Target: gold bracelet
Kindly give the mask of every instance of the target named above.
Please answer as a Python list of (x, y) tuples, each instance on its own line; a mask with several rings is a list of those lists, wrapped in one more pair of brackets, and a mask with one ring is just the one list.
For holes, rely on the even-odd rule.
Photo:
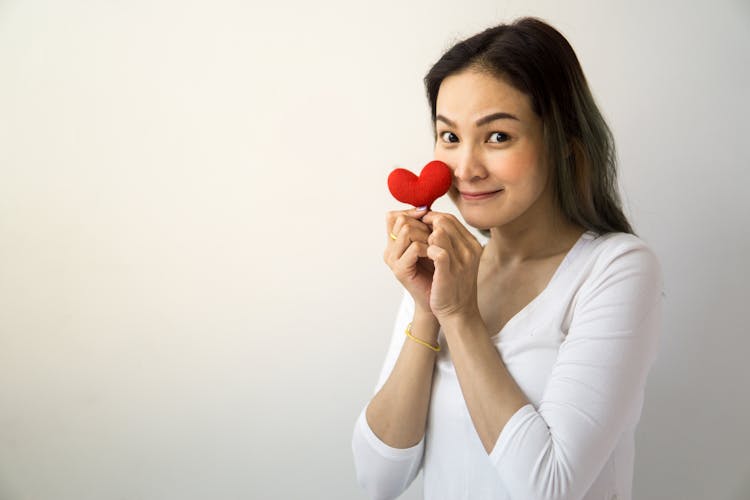
[(422, 340), (415, 337), (411, 334), (411, 329), (412, 323), (408, 323), (405, 333), (408, 337), (420, 344), (425, 346), (438, 353), (441, 349), (440, 345), (434, 346)]

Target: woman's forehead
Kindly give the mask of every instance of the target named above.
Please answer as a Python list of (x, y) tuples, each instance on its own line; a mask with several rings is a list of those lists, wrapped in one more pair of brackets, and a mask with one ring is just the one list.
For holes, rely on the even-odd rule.
[(517, 117), (520, 122), (531, 118), (532, 112), (529, 97), (502, 79), (484, 72), (466, 71), (446, 77), (442, 82), (438, 92), (436, 106), (436, 113), (451, 120), (461, 122), (474, 122), (491, 113), (498, 112), (504, 112)]

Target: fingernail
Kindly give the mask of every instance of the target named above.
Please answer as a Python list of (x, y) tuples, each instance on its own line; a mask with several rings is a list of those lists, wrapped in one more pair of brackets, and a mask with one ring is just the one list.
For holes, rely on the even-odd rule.
[(416, 207), (415, 210), (419, 212), (425, 211), (427, 208), (427, 206), (419, 206), (421, 207)]

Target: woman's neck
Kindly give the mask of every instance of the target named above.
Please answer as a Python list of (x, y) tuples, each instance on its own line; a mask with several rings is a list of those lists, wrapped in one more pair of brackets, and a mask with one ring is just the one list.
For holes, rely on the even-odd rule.
[(585, 230), (585, 228), (565, 220), (562, 214), (557, 212), (556, 217), (541, 217), (533, 224), (520, 225), (520, 222), (490, 229), (490, 239), (484, 250), (482, 259), (499, 268), (512, 268), (533, 261), (541, 260), (558, 255), (569, 250)]

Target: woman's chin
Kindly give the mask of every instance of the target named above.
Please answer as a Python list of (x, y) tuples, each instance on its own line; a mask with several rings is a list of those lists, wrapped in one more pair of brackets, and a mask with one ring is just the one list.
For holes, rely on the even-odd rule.
[(462, 213), (462, 216), (466, 224), (477, 230), (488, 230), (497, 225), (497, 222), (490, 221), (485, 218), (481, 217), (472, 217), (471, 214), (466, 214)]

